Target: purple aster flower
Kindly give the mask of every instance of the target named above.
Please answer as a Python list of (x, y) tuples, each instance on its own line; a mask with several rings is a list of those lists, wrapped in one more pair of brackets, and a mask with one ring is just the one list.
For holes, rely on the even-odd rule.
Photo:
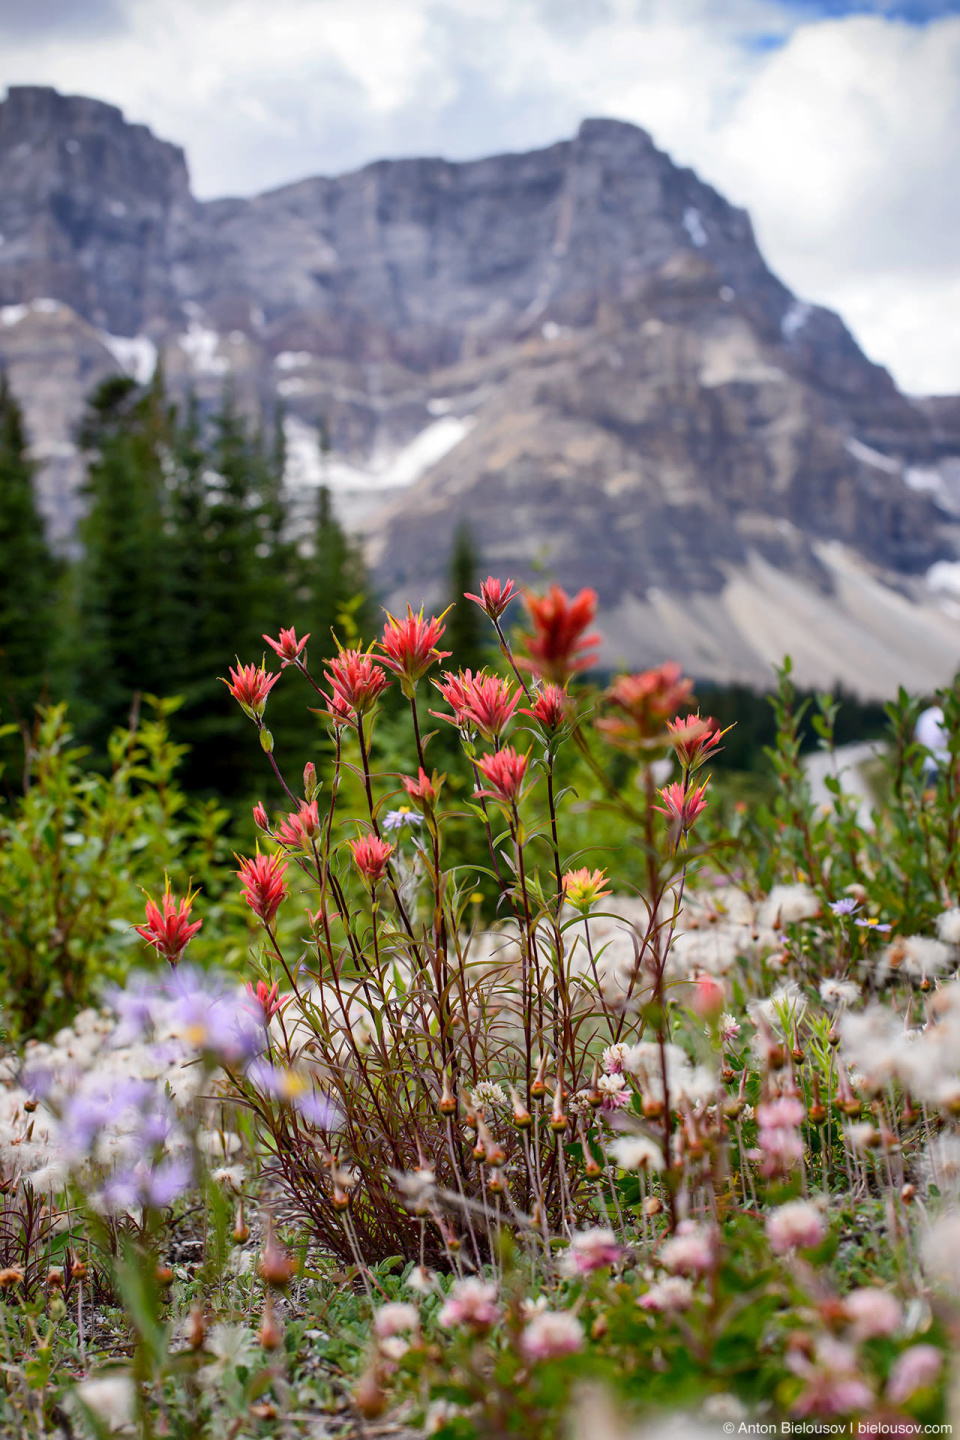
[(172, 1204), (190, 1185), (193, 1179), (192, 1162), (186, 1158), (166, 1159), (154, 1168), (141, 1161), (135, 1166), (115, 1172), (105, 1183), (100, 1192), (100, 1202), (107, 1211), (138, 1209), (147, 1204), (162, 1209)]
[(154, 1028), (157, 1008), (164, 998), (163, 990), (153, 978), (143, 974), (135, 974), (129, 978), (125, 987), (112, 987), (107, 991), (106, 998), (116, 1013), (119, 1023), (109, 1041), (113, 1047), (120, 1048), (137, 1041)]
[(330, 1100), (315, 1089), (308, 1075), (301, 1071), (275, 1066), (263, 1058), (256, 1058), (246, 1067), (246, 1077), (255, 1088), (265, 1095), (291, 1107), (309, 1123), (323, 1129), (339, 1128), (342, 1118), (339, 1111)]
[(387, 812), (382, 823), (382, 829), (390, 833), (396, 832), (406, 827), (419, 826), (422, 822), (422, 816), (415, 812), (405, 809), (399, 809)]
[(246, 992), (239, 987), (227, 989), (219, 977), (181, 966), (175, 973), (170, 986), (174, 1019), (183, 1029), (183, 1039), (195, 1049), (213, 1056), (222, 1063), (236, 1063), (262, 1052), (265, 1044), (265, 1033), (262, 1014), (258, 1017), (252, 1014), (246, 1003)]
[(340, 1128), (342, 1116), (337, 1107), (325, 1096), (313, 1090), (294, 1100), (293, 1107), (306, 1121), (317, 1128), (330, 1131)]
[(68, 1150), (78, 1157), (89, 1154), (100, 1131), (116, 1124), (125, 1113), (142, 1109), (153, 1091), (148, 1081), (130, 1079), (110, 1084), (109, 1088), (104, 1084), (96, 1085), (87, 1090), (79, 1091), (67, 1099), (62, 1120), (62, 1135)]
[(135, 1171), (122, 1171), (111, 1176), (104, 1184), (99, 1193), (99, 1201), (104, 1210), (113, 1212), (138, 1208), (141, 1202), (140, 1186)]
[(892, 927), (892, 923), (881, 923), (875, 919), (867, 918), (859, 918), (854, 921), (855, 925), (861, 928), (867, 928), (882, 933), (887, 933), (891, 931)]
[(191, 1161), (185, 1157), (166, 1160), (144, 1176), (142, 1186), (144, 1198), (154, 1207), (161, 1208), (168, 1206), (188, 1189), (193, 1179), (193, 1167)]
[(852, 897), (846, 897), (830, 903), (829, 907), (835, 916), (848, 916), (854, 913), (859, 907), (859, 902)]
[(39, 1101), (47, 1098), (53, 1090), (55, 1078), (54, 1072), (47, 1067), (39, 1066), (25, 1069), (22, 1076), (22, 1084), (32, 1099)]
[(145, 1149), (153, 1149), (164, 1144), (171, 1134), (174, 1128), (174, 1119), (168, 1110), (155, 1109), (144, 1114), (139, 1130), (139, 1137)]

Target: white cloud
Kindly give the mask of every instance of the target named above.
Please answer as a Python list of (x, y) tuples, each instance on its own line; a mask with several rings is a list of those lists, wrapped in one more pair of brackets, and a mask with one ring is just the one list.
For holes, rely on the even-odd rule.
[[(905, 388), (960, 392), (960, 187), (960, 17), (915, 27), (875, 15), (795, 24), (795, 11), (769, 0), (504, 0), (256, 0), (126, 0), (122, 23), (83, 35), (55, 30), (8, 36), (0, 53), (0, 83), (46, 83), (107, 99), (186, 147), (198, 194), (249, 193), (313, 173), (334, 172), (386, 155), (443, 153), (453, 159), (541, 144), (571, 134), (584, 114), (616, 114), (646, 126), (660, 145), (751, 211), (768, 261), (800, 295), (839, 308), (872, 357), (888, 365)], [(758, 36), (779, 38), (779, 49), (749, 43)]]

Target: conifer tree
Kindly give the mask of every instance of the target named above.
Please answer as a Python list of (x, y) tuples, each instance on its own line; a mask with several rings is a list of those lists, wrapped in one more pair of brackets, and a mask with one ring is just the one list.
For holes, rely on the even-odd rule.
[(83, 552), (76, 579), (77, 686), (83, 730), (99, 738), (126, 717), (136, 693), (175, 694), (170, 667), (173, 656), (173, 616), (171, 608), (172, 537), (168, 534), (164, 466), (165, 444), (169, 437), (169, 418), (164, 398), (161, 374), (145, 392), (127, 377), (110, 377), (92, 396), (81, 432), (81, 442), (92, 455), (86, 489), (88, 512), (79, 530)]
[(30, 726), (34, 704), (41, 696), (49, 680), (57, 599), (56, 588), (60, 569), (48, 548), (33, 489), (33, 468), (29, 460), (21, 413), (4, 375), (0, 374), (0, 722)]
[(213, 418), (209, 440), (203, 437), (194, 408), (180, 436), (174, 496), (179, 553), (192, 555), (189, 573), (179, 564), (177, 574), (185, 620), (183, 663), (185, 702), (174, 729), (192, 747), (187, 763), (187, 783), (228, 793), (249, 793), (261, 771), (249, 744), (248, 723), (219, 681), (236, 659), (258, 662), (266, 648), (261, 634), (276, 632), (290, 608), (292, 549), (282, 537), (281, 477), (275, 473), (270, 452), (261, 435), (252, 435), (228, 393), (219, 414)]
[(446, 603), (454, 605), (446, 621), (447, 629), (443, 645), (452, 651), (450, 664), (457, 669), (470, 669), (475, 672), (491, 660), (488, 636), (489, 626), (485, 624), (483, 615), (474, 603), (464, 598), (465, 593), (479, 593), (479, 576), (476, 551), (469, 525), (463, 521), (456, 531), (449, 566), (449, 592)]

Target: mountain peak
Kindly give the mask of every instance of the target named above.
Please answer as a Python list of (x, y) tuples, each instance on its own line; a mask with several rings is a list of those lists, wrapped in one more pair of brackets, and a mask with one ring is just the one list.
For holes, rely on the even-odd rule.
[(633, 123), (612, 117), (587, 117), (581, 122), (577, 132), (577, 140), (587, 145), (610, 144), (630, 145), (635, 148), (643, 148), (651, 151), (655, 149), (654, 143), (648, 131)]
[[(173, 394), (215, 408), (226, 384), (251, 416), (284, 408), (291, 493), (326, 484), (348, 528), (365, 528), (376, 583), (392, 606), (443, 599), (449, 547), (459, 522), (468, 521), (485, 566), (534, 584), (543, 571), (599, 592), (609, 662), (646, 663), (673, 654), (702, 676), (763, 680), (769, 661), (792, 649), (805, 683), (845, 682), (867, 694), (904, 682), (921, 689), (952, 674), (960, 630), (924, 589), (926, 574), (950, 575), (960, 511), (960, 418), (942, 405), (935, 415), (907, 402), (830, 312), (797, 300), (766, 266), (745, 213), (657, 148), (644, 129), (609, 117), (586, 118), (573, 139), (533, 151), (462, 162), (385, 160), (341, 176), (313, 178), (257, 197), (194, 201), (182, 152), (104, 103), (26, 85), (0, 103), (0, 348), (43, 465), (40, 488), (63, 533), (75, 519), (82, 466), (72, 432), (94, 381), (119, 366), (143, 380), (159, 353)], [(817, 629), (825, 616), (844, 643)], [(893, 614), (900, 649), (887, 636)]]

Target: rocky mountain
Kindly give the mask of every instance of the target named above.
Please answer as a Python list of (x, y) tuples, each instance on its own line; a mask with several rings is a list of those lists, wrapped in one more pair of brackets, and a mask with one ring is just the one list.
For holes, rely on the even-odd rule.
[[(194, 200), (183, 153), (96, 101), (23, 86), (0, 103), (0, 357), (24, 406), (41, 469), (41, 495), (55, 533), (68, 534), (77, 514), (74, 429), (88, 389), (117, 366), (146, 379), (161, 352), (170, 385), (213, 404), (226, 381), (250, 410), (284, 401), (292, 491), (328, 483), (345, 522), (363, 532), (375, 577), (388, 603), (439, 599), (453, 531), (468, 520), (486, 565), (525, 581), (546, 575), (599, 591), (606, 660), (641, 664), (674, 655), (701, 677), (766, 681), (770, 663), (791, 650), (801, 679), (885, 695), (897, 682), (921, 689), (950, 677), (960, 659), (960, 400), (917, 401), (901, 395), (886, 372), (866, 359), (836, 314), (800, 301), (765, 267), (746, 214), (658, 150), (644, 131), (612, 120), (586, 120), (575, 138), (536, 152), (455, 164), (439, 159), (383, 161), (342, 177), (316, 177), (251, 199)], [(321, 423), (333, 448), (320, 455)]]

